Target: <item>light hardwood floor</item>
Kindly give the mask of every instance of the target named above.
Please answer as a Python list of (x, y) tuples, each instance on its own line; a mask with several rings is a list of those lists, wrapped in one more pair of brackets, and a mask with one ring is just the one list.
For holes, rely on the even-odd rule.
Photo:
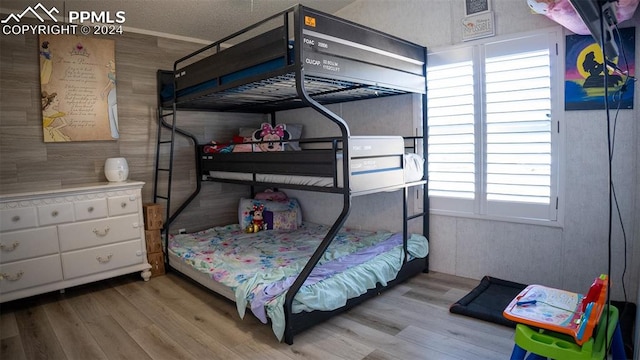
[(145, 283), (135, 275), (126, 276), (69, 289), (64, 293), (55, 292), (0, 305), (0, 359), (15, 359), (302, 359), (508, 359), (513, 345), (513, 329), (449, 313), (447, 307), (477, 285), (478, 281), (433, 272), (419, 275), (374, 298), (295, 337), (292, 347), (277, 341), (269, 326), (262, 324), (249, 314), (240, 320), (233, 303), (174, 273), (156, 277)]

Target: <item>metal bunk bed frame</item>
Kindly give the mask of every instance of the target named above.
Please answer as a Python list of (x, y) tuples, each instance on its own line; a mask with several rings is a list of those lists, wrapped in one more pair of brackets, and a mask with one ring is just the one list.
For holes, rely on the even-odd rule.
[[(302, 44), (304, 16), (309, 13), (322, 16), (331, 16), (297, 5), (211, 44), (174, 62), (173, 72), (158, 71), (158, 91), (161, 91), (160, 84), (167, 73), (173, 74), (173, 96), (171, 100), (171, 110), (167, 111), (167, 102), (159, 96), (159, 105), (158, 114), (159, 120), (154, 191), (154, 201), (165, 200), (166, 214), (164, 228), (165, 240), (169, 235), (171, 225), (176, 218), (200, 192), (202, 177), (197, 175), (197, 186), (188, 198), (175, 212), (171, 213), (171, 185), (173, 166), (174, 143), (176, 135), (188, 138), (194, 143), (197, 171), (201, 175), (200, 156), (196, 137), (177, 126), (177, 114), (179, 109), (188, 108), (189, 103), (182, 105), (179, 98), (177, 81), (181, 63), (213, 48), (219, 53), (223, 43), (281, 16), (284, 20), (285, 34), (289, 34), (289, 15), (293, 15), (295, 38), (294, 50), (295, 62), (288, 58), (286, 68), (294, 67), (296, 98), (277, 99), (271, 103), (262, 104), (256, 108), (238, 107), (225, 107), (220, 111), (257, 112), (270, 113), (272, 122), (274, 122), (276, 110), (304, 107), (312, 108), (333, 122), (339, 127), (341, 134), (337, 139), (343, 143), (342, 180), (342, 188), (333, 188), (329, 191), (341, 193), (343, 198), (342, 210), (324, 238), (286, 294), (284, 307), (286, 324), (284, 340), (287, 344), (293, 344), (293, 336), (298, 333), (343, 311), (347, 310), (371, 297), (378, 295), (381, 291), (403, 281), (420, 272), (428, 272), (428, 258), (407, 261), (407, 243), (408, 221), (422, 217), (423, 234), (428, 234), (428, 198), (426, 194), (426, 180), (419, 181), (399, 187), (403, 198), (403, 246), (405, 255), (402, 268), (396, 279), (392, 281), (385, 287), (379, 286), (356, 298), (350, 299), (344, 307), (331, 311), (316, 311), (296, 314), (292, 312), (292, 304), (295, 296), (347, 219), (351, 210), (353, 194), (350, 190), (350, 157), (348, 144), (351, 134), (348, 126), (344, 120), (310, 95), (307, 90), (305, 82), (307, 75), (303, 61), (303, 48)], [(427, 142), (426, 53), (426, 48), (423, 48), (425, 60), (421, 69), (425, 78), (424, 91), (421, 95), (422, 119), (422, 136), (413, 137), (413, 147), (417, 148), (421, 143), (423, 154), (427, 154)], [(408, 193), (411, 186), (423, 186), (422, 211), (409, 216), (408, 203)], [(159, 172), (168, 173), (167, 195), (158, 194)], [(169, 164), (167, 168), (160, 167), (161, 147), (169, 144)], [(172, 267), (168, 264), (168, 239), (165, 244), (165, 258), (168, 270)], [(163, 128), (170, 131), (170, 140), (165, 140), (162, 135)], [(367, 30), (371, 29), (340, 19), (344, 22)], [(427, 178), (428, 170), (425, 162), (423, 179)], [(325, 101), (326, 104), (346, 101), (341, 99), (335, 101)], [(251, 185), (253, 190), (254, 182), (244, 181), (242, 183)], [(312, 189), (316, 191), (327, 191), (319, 188)], [(170, 123), (165, 118), (172, 118)], [(322, 95), (333, 93), (329, 91)]]

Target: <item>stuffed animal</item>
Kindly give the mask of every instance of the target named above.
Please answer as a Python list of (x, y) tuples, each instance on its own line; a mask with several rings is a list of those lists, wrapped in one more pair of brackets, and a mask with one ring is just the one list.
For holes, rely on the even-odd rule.
[(230, 144), (222, 143), (216, 143), (218, 142), (212, 140), (209, 144), (203, 146), (203, 153), (207, 154), (220, 153), (227, 153), (232, 151), (234, 147)]
[(255, 141), (262, 141), (254, 147), (254, 151), (261, 151), (265, 152), (270, 151), (280, 151), (284, 150), (284, 145), (285, 141), (290, 139), (290, 133), (286, 129), (286, 124), (279, 124), (273, 127), (268, 123), (263, 123), (260, 128), (253, 133), (252, 140)]
[(264, 205), (260, 204), (261, 205), (254, 205), (251, 213), (252, 215), (252, 221), (246, 229), (246, 233), (254, 233), (258, 232), (262, 230), (267, 230), (266, 224), (264, 221), (263, 212), (264, 214)]

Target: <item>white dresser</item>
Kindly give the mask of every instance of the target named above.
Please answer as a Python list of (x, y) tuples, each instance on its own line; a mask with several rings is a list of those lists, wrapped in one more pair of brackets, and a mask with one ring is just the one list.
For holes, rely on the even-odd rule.
[(146, 254), (141, 196), (142, 182), (129, 181), (118, 183), (100, 183), (48, 191), (39, 191), (0, 195), (0, 303), (134, 272), (141, 271), (142, 278), (147, 282), (151, 274)]

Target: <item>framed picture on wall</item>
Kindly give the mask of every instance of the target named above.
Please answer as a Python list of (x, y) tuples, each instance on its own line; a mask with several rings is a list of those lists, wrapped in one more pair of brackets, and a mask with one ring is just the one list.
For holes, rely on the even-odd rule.
[(114, 140), (119, 139), (117, 108), (115, 66), (115, 45), (113, 40), (71, 35), (39, 35), (39, 45), (41, 100), (43, 124), (43, 138), (45, 142), (56, 142)]
[(612, 61), (613, 65), (606, 65), (603, 60), (601, 48), (590, 35), (567, 35), (566, 40), (565, 77), (565, 110), (597, 110), (605, 108), (604, 98), (605, 94), (605, 77), (604, 72), (607, 68), (608, 79), (607, 89), (610, 108), (633, 109), (634, 91), (634, 85), (627, 85), (635, 75), (635, 27), (620, 29), (616, 42), (619, 50), (619, 56)]
[(470, 16), (479, 13), (485, 12), (490, 10), (490, 6), (489, 1), (491, 0), (465, 0), (465, 16)]

